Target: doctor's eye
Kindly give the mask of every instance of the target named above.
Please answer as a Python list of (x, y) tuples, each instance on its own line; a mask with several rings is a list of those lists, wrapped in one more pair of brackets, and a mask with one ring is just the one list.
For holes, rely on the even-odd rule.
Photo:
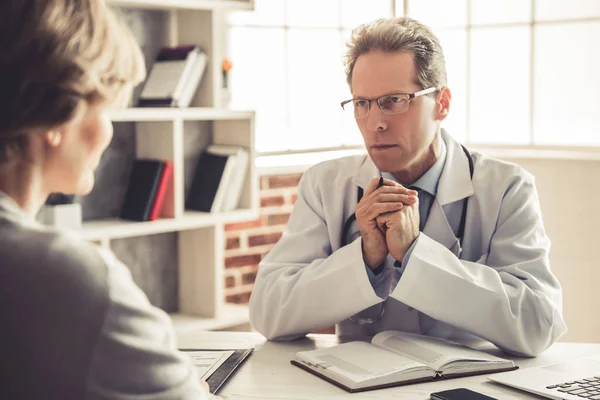
[(399, 95), (390, 95), (382, 97), (378, 101), (380, 108), (385, 112), (394, 114), (401, 113), (407, 110), (409, 102), (407, 98)]
[(357, 108), (365, 108), (369, 106), (369, 102), (368, 100), (360, 99), (356, 99), (358, 100), (354, 100), (354, 106)]

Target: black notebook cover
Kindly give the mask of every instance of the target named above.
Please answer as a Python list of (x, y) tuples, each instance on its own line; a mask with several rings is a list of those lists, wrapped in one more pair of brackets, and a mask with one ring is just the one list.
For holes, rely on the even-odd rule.
[(150, 216), (151, 211), (162, 176), (165, 164), (163, 160), (138, 159), (134, 161), (130, 176), (129, 182), (121, 212), (119, 217), (123, 219), (137, 221), (148, 221)]
[(179, 349), (183, 351), (235, 351), (206, 381), (210, 388), (210, 392), (215, 395), (220, 390), (227, 379), (235, 372), (239, 365), (243, 363), (253, 351), (253, 349), (243, 349), (233, 350), (221, 349), (217, 350), (213, 349)]
[(186, 205), (186, 209), (204, 212), (210, 212), (229, 156), (212, 154), (204, 151), (201, 155), (196, 168), (192, 184), (187, 197)]

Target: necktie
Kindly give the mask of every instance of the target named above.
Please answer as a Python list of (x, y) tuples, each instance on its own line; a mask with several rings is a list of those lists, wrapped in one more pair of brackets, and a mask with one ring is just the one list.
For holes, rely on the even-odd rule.
[(428, 209), (430, 205), (428, 200), (426, 192), (419, 188), (412, 185), (409, 189), (414, 190), (418, 193), (419, 205), (419, 231), (423, 231), (426, 219), (428, 213)]

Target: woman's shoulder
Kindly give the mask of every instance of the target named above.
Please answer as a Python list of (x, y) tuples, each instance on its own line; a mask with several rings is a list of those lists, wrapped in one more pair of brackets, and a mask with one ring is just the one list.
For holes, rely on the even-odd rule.
[(79, 293), (84, 298), (92, 296), (100, 299), (107, 296), (107, 286), (108, 266), (98, 246), (83, 239), (73, 232), (56, 229), (37, 224), (24, 224), (3, 220), (0, 225), (0, 257), (3, 261), (2, 272), (5, 278), (11, 278), (42, 292), (59, 289), (72, 291), (74, 299)]

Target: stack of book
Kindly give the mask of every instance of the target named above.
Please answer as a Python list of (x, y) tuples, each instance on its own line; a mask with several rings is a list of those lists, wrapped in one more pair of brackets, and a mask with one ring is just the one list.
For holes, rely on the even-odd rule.
[(172, 162), (169, 160), (147, 159), (136, 159), (133, 164), (125, 197), (120, 215), (121, 219), (136, 221), (154, 221), (160, 217), (163, 209), (167, 192), (172, 182), (173, 171)]
[(249, 155), (248, 151), (240, 146), (210, 145), (202, 153), (197, 164), (190, 189), (186, 199), (186, 209), (204, 212), (225, 212), (234, 210), (238, 207), (244, 182), (248, 167)]
[(197, 90), (207, 65), (207, 55), (202, 49), (194, 45), (172, 47), (163, 47), (159, 52), (144, 85), (138, 101), (138, 107), (189, 107)]

